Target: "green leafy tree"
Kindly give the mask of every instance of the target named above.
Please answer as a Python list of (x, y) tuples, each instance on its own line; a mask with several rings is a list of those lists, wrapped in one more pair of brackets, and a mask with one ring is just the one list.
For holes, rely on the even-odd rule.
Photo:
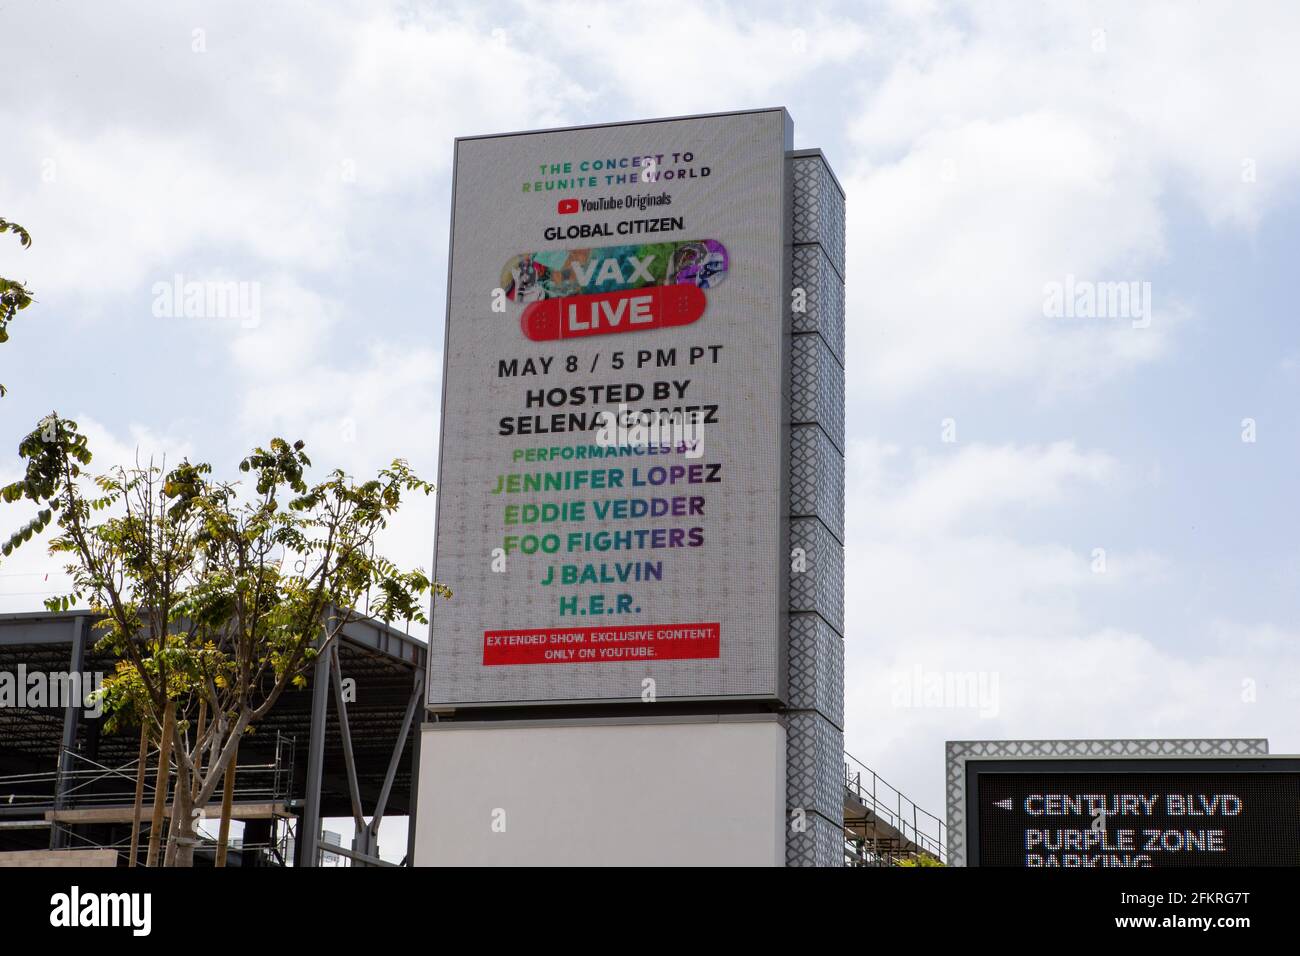
[[(8, 340), (8, 326), (20, 310), (25, 309), (32, 301), (31, 293), (23, 283), (0, 276), (0, 345)], [(31, 237), (27, 230), (19, 225), (0, 218), (0, 234), (11, 231), (17, 236), (22, 247), (26, 248), (31, 246)], [(6, 394), (6, 387), (0, 382), (0, 398)]]
[(0, 500), (35, 503), (39, 513), (0, 546), (4, 556), (53, 525), (50, 553), (67, 557), (73, 592), (46, 602), (51, 609), (65, 609), (84, 599), (102, 617), (97, 645), (118, 657), (116, 672), (105, 680), (104, 703), (111, 726), (146, 721), (152, 738), (161, 739), (169, 705), (175, 708), (171, 745), (177, 764), (176, 792), (166, 855), (168, 864), (191, 865), (195, 813), (209, 804), (244, 735), (253, 731), (287, 689), (306, 685), (306, 674), (319, 654), (327, 652), (363, 600), (379, 619), (426, 622), (423, 607), (430, 593), (451, 594), (419, 570), (403, 570), (376, 552), (376, 537), (407, 497), (434, 491), (399, 459), (361, 483), (336, 470), (320, 481), (309, 484), (303, 443), (273, 439), (239, 463), (248, 483), (216, 481), (207, 463), (117, 468), (87, 481), (91, 454), (77, 424), (54, 413), (42, 420), (20, 445), (24, 477), (0, 490)]

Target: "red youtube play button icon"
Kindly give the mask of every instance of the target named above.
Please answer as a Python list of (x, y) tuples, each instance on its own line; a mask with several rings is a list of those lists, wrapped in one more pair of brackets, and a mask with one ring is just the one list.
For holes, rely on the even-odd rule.
[(557, 214), (573, 214), (579, 212), (579, 204), (577, 199), (570, 198), (559, 200), (557, 206)]

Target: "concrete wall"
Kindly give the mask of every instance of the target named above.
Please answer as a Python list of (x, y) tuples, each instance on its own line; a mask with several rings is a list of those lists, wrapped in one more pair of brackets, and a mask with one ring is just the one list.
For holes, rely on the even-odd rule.
[(426, 724), (422, 732), (415, 861), (417, 865), (783, 865), (785, 854), (784, 825), (786, 730), (778, 717), (757, 716), (727, 719), (701, 717), (636, 720), (491, 722)]

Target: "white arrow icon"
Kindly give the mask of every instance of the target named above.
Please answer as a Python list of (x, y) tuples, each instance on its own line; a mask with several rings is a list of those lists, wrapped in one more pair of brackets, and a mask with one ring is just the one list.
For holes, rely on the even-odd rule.
[(994, 806), (1007, 810), (1011, 810), (1013, 806), (1013, 802), (1011, 798), (1010, 798), (994, 802)]

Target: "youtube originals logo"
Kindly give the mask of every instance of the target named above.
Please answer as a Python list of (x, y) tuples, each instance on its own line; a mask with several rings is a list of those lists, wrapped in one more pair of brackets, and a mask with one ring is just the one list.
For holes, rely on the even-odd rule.
[(579, 201), (574, 198), (560, 199), (557, 204), (557, 213), (561, 215), (574, 214), (579, 211)]

